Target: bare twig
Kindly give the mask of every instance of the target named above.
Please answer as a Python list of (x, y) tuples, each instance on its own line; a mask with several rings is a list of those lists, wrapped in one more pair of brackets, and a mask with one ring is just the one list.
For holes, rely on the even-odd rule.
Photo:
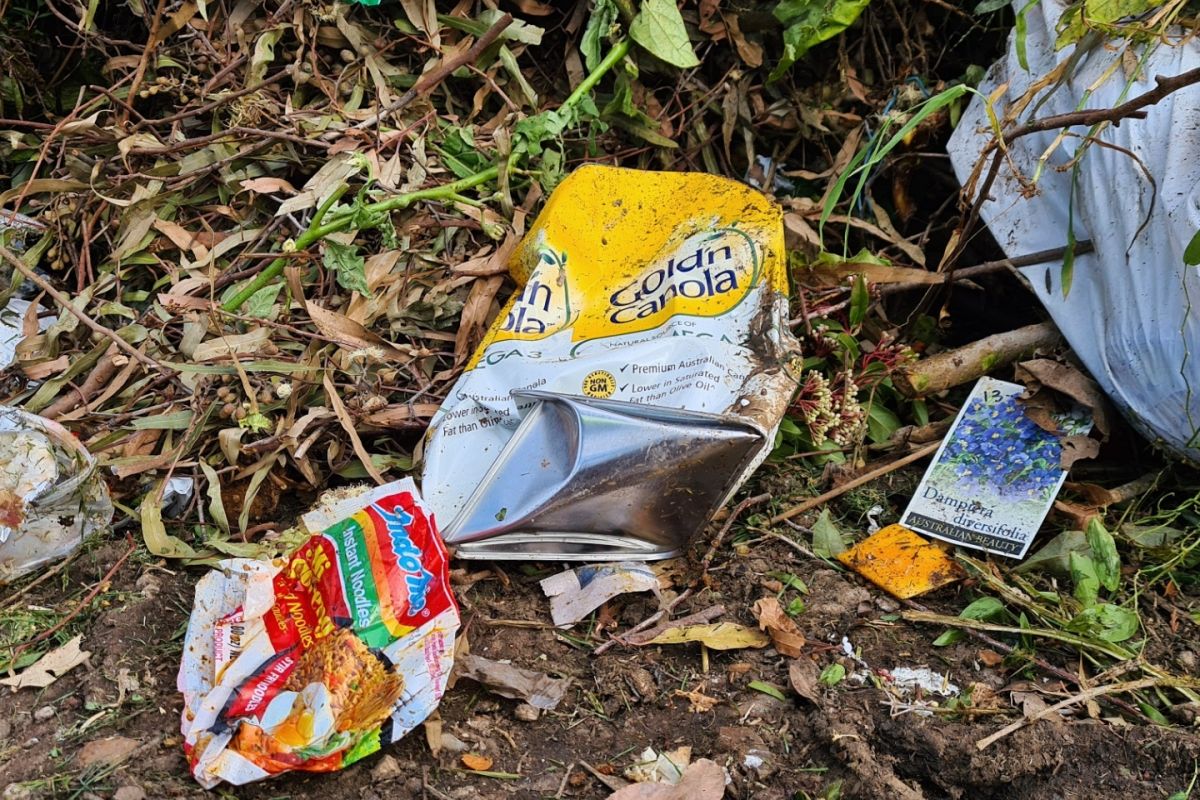
[(977, 749), (983, 750), (995, 742), (1032, 723), (1055, 714), (1064, 709), (1096, 698), (1118, 693), (1125, 693), (1158, 686), (1185, 688), (1200, 688), (1200, 682), (1181, 678), (1143, 678), (1143, 679), (1099, 686), (1088, 689), (1044, 709), (1028, 717), (1023, 718), (976, 742)]
[(108, 339), (134, 359), (146, 366), (164, 372), (168, 372), (167, 367), (141, 352), (123, 339), (110, 329), (101, 325), (74, 307), (68, 297), (53, 287), (50, 283), (30, 269), (6, 247), (0, 246), (0, 258), (7, 262), (16, 270), (50, 296), (60, 306), (94, 332)]
[(777, 524), (833, 500), (851, 490), (934, 453), (942, 442), (938, 441), (930, 444), (903, 457), (869, 471), (833, 489), (790, 508), (771, 518), (770, 523)]
[(620, 637), (625, 644), (640, 645), (648, 643), (667, 630), (673, 628), (707, 623), (725, 614), (726, 610), (724, 606), (718, 604), (675, 620), (664, 619), (652, 628), (633, 635), (627, 633)]
[[(1060, 668), (1040, 657), (1028, 652), (1021, 652), (1019, 657), (1027, 660), (1042, 670), (1071, 685), (1082, 688), (1079, 675)], [(982, 632), (971, 628), (961, 628), (965, 634), (1005, 655), (1013, 655), (1015, 649), (1001, 641)], [(1150, 721), (1148, 717), (1135, 707), (1117, 698), (1108, 698), (1108, 701), (1125, 713), (1146, 722)], [(900, 599), (904, 605), (916, 611), (930, 613), (928, 608), (910, 599)]]
[[(158, 35), (166, 7), (166, 0), (159, 0), (153, 16), (148, 38), (143, 48), (128, 92), (129, 104), (128, 109), (132, 111), (132, 104), (136, 102), (137, 94), (139, 90), (150, 60), (158, 44)], [(127, 120), (128, 112), (121, 114)]]
[(133, 126), (132, 130), (135, 131), (147, 125), (161, 125), (203, 115), (238, 97), (258, 91), (283, 80), (291, 75), (293, 67), (289, 65), (277, 73), (256, 84), (228, 93), (205, 105), (195, 109), (189, 109), (161, 119), (146, 120)]
[(369, 128), (396, 112), (402, 110), (418, 96), (431, 90), (443, 80), (459, 68), (478, 59), (483, 50), (490, 46), (513, 21), (512, 14), (505, 13), (466, 51), (445, 61), (439, 68), (418, 80), (416, 84), (393, 102), (379, 112), (358, 123), (354, 127), (360, 130)]
[(1081, 125), (1094, 125), (1107, 122), (1118, 123), (1123, 119), (1144, 116), (1142, 109), (1155, 104), (1176, 91), (1200, 82), (1200, 67), (1171, 77), (1155, 76), (1156, 87), (1114, 108), (1081, 110), (1052, 116), (1005, 130), (999, 139), (994, 139), (980, 155), (978, 167), (966, 186), (973, 185), (988, 154), (994, 154), (986, 176), (960, 230), (957, 246), (943, 258), (942, 269), (947, 269), (960, 257), (978, 220), (982, 206), (989, 198), (991, 189), (999, 173), (1008, 144), (1024, 136), (1044, 131)]
[[(1068, 250), (1066, 246), (1036, 252), (1016, 257), (984, 262), (972, 266), (954, 269), (945, 274), (945, 283), (950, 283), (973, 279), (982, 275), (1005, 270), (1013, 270), (1028, 266), (1032, 266), (1064, 257)], [(929, 284), (921, 282), (907, 282), (880, 285), (880, 295), (887, 295), (914, 289), (929, 289)], [(1076, 256), (1093, 252), (1094, 246), (1090, 239), (1077, 242), (1073, 249)]]
[(699, 571), (691, 585), (695, 586), (703, 578), (725, 537), (738, 517), (748, 508), (770, 500), (772, 496), (770, 493), (765, 493), (746, 498), (739, 503), (728, 516), (723, 525), (711, 542), (710, 547), (701, 561)]
[(619, 643), (624, 643), (624, 638), (644, 630), (655, 624), (669, 614), (691, 594), (690, 588), (683, 592), (657, 612), (633, 627), (624, 633), (614, 637), (608, 642), (601, 644), (593, 651), (593, 655), (599, 655)]
[(67, 625), (72, 620), (110, 583), (111, 579), (137, 549), (137, 542), (130, 537), (129, 542), (130, 546), (81, 601), (56, 624), (17, 646), (12, 651), (10, 655), (10, 664), (15, 663), (20, 654), (39, 642), (47, 640)]
[(943, 352), (900, 368), (893, 376), (894, 385), (905, 395), (911, 397), (925, 396), (972, 381), (994, 369), (1030, 355), (1037, 350), (1052, 347), (1061, 342), (1061, 334), (1053, 323), (1046, 322), (1027, 326), (989, 336), (960, 348)]

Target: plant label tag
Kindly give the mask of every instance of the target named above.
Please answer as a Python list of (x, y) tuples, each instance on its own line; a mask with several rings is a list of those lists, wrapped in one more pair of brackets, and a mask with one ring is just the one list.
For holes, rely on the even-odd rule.
[(1045, 430), (1027, 415), (1020, 399), (1024, 386), (988, 378), (980, 379), (964, 404), (902, 516), (901, 524), (911, 529), (956, 544), (1014, 558), (1023, 558), (1065, 479), (1066, 471), (1061, 468), (1061, 436), (1087, 434), (1092, 422), (1083, 410), (1049, 415), (1061, 432), (1057, 435)]

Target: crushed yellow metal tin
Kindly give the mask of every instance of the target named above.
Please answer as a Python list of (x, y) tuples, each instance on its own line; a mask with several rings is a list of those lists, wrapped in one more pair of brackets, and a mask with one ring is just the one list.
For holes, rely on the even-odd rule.
[(930, 542), (909, 529), (897, 524), (886, 527), (837, 556), (842, 563), (897, 598), (906, 599), (922, 595), (967, 577), (965, 571), (941, 546)]

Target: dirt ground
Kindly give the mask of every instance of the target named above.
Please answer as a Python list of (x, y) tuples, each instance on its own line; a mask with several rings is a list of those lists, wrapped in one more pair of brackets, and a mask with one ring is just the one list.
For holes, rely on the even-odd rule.
[[(749, 609), (755, 600), (779, 591), (770, 573), (789, 572), (808, 585), (800, 622), (813, 672), (838, 660), (849, 669), (846, 680), (801, 699), (789, 686), (790, 662), (772, 649), (701, 652), (698, 644), (613, 648), (598, 657), (577, 642), (589, 636), (586, 621), (567, 637), (552, 628), (536, 581), (555, 567), (470, 565), (491, 572), (461, 592), (464, 629), (473, 653), (574, 679), (568, 697), (556, 710), (526, 722), (513, 715), (518, 702), (496, 697), (469, 680), (460, 680), (440, 706), (446, 732), (495, 762), (491, 770), (520, 777), (494, 778), (472, 775), (450, 751), (434, 758), (419, 732), (336, 775), (286, 776), (259, 785), (205, 792), (192, 781), (179, 743), (180, 698), (174, 684), (196, 571), (130, 558), (80, 617), (84, 648), (92, 658), (45, 690), (21, 690), (0, 702), (0, 785), (3, 798), (219, 797), (254, 798), (605, 798), (611, 791), (596, 775), (620, 775), (649, 746), (660, 752), (688, 745), (694, 758), (711, 758), (728, 770), (727, 797), (772, 800), (815, 798), (990, 799), (1165, 798), (1188, 787), (1200, 753), (1200, 740), (1182, 726), (1168, 728), (1091, 719), (1036, 722), (979, 751), (975, 742), (1021, 716), (1010, 703), (1041, 691), (1047, 705), (1068, 694), (1062, 685), (1013, 659), (1000, 663), (970, 638), (944, 649), (930, 646), (940, 630), (898, 620), (896, 603), (856, 577), (769, 538), (727, 551), (710, 569), (709, 586), (691, 599), (692, 610), (721, 602), (729, 611), (724, 619), (755, 625)], [(971, 709), (923, 716), (913, 703), (898, 701), (874, 683), (897, 667), (924, 667), (943, 673), (959, 687), (973, 687)], [(111, 540), (82, 553), (63, 574), (19, 598), (28, 609), (54, 607), (69, 590), (93, 586), (129, 547)], [(650, 595), (618, 597), (605, 612), (621, 631), (656, 611)], [(927, 599), (929, 607), (954, 615), (966, 604), (970, 586), (958, 586)], [(695, 711), (683, 693), (697, 690), (718, 701), (709, 711)], [(783, 701), (749, 686), (756, 681), (779, 688)], [(847, 657), (842, 642), (850, 641), (856, 657)]]

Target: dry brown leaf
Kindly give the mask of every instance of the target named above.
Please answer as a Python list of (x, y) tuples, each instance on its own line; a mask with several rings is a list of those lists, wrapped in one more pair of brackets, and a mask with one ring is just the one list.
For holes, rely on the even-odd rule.
[(807, 279), (809, 275), (818, 278), (818, 284), (833, 286), (844, 285), (848, 276), (861, 274), (869, 283), (909, 283), (933, 285), (943, 283), (947, 276), (943, 273), (936, 273), (922, 269), (864, 262), (846, 262), (837, 264), (812, 264), (803, 276)]
[(1034, 692), (1012, 691), (1010, 695), (1013, 705), (1019, 708), (1026, 719), (1044, 719), (1049, 721), (1053, 724), (1061, 724), (1062, 720), (1061, 716), (1054, 714), (1046, 716), (1041, 716), (1048, 710), (1048, 705), (1041, 695)]
[(326, 373), (323, 379), (323, 383), (329, 404), (350, 440), (352, 447), (368, 474), (375, 480), (378, 485), (383, 485), (386, 481), (383, 476), (375, 466), (370, 455), (366, 450), (357, 432), (355, 425), (330, 378), (330, 374)]
[(106, 737), (108, 738), (89, 741), (80, 748), (77, 757), (79, 765), (85, 769), (98, 765), (113, 766), (121, 764), (130, 758), (140, 745), (138, 741), (127, 737), (119, 736)]
[(400, 0), (401, 4), (408, 19), (414, 26), (426, 34), (435, 53), (439, 50), (441, 44), (440, 35), (440, 24), (437, 18), (437, 11), (434, 0)]
[(788, 212), (784, 216), (784, 222), (787, 245), (789, 249), (803, 249), (806, 254), (815, 257), (823, 248), (821, 238), (816, 231), (800, 213)]
[(684, 698), (690, 701), (689, 710), (693, 713), (703, 713), (711, 711), (715, 706), (721, 702), (720, 699), (706, 695), (698, 688), (689, 691), (685, 691), (680, 689), (675, 690), (674, 696)]
[(67, 355), (62, 355), (55, 359), (31, 364), (22, 360), (18, 361), (19, 366), (28, 379), (39, 381), (66, 370), (71, 365)]
[(1036, 359), (1016, 364), (1015, 379), (1028, 385), (1033, 384), (1030, 388), (1045, 387), (1066, 396), (1091, 411), (1096, 431), (1106, 440), (1111, 430), (1109, 404), (1103, 392), (1092, 379), (1073, 366), (1048, 359)]
[(724, 17), (725, 25), (729, 35), (742, 61), (751, 68), (756, 68), (761, 66), (763, 62), (763, 49), (761, 45), (746, 39), (740, 28), (738, 14), (729, 14)]
[(385, 340), (362, 325), (337, 312), (326, 309), (311, 303), (306, 303), (306, 307), (311, 319), (323, 336), (348, 348), (359, 350), (377, 349), (381, 358), (393, 361), (411, 361), (412, 354)]
[(390, 428), (411, 428), (414, 423), (423, 425), (430, 419), (441, 405), (436, 403), (415, 403), (404, 405), (391, 405), (369, 414), (361, 418), (360, 424), (367, 427)]
[(492, 302), (503, 282), (503, 276), (498, 275), (477, 280), (473, 284), (463, 308), (455, 343), (455, 364), (464, 363), (482, 336)]
[(239, 184), (243, 189), (262, 194), (285, 193), (291, 195), (297, 195), (298, 191), (291, 183), (284, 179), (272, 177), (260, 177), (240, 181)]
[(983, 648), (978, 653), (979, 660), (987, 666), (992, 667), (997, 666), (1003, 662), (1004, 656), (991, 649)]
[(255, 354), (269, 342), (271, 338), (270, 330), (264, 327), (254, 329), (244, 334), (228, 335), (204, 341), (195, 348), (192, 359), (197, 362), (201, 362)]
[(156, 31), (154, 36), (147, 45), (147, 51), (152, 50), (186, 25), (196, 16), (199, 5), (191, 0), (187, 0), (160, 25)]
[(691, 624), (668, 628), (647, 640), (630, 637), (625, 640), (632, 644), (675, 644), (698, 642), (713, 650), (727, 650), (764, 647), (771, 642), (769, 638), (757, 630), (735, 623), (717, 623), (713, 624)]
[(195, 241), (195, 237), (178, 223), (160, 218), (156, 218), (152, 223), (153, 228), (164, 235), (174, 246), (181, 250), (191, 250)]
[(533, 16), (546, 16), (553, 13), (555, 6), (551, 4), (541, 2), (538, 0), (515, 0), (516, 4), (522, 13)]
[(423, 722), (423, 726), (427, 743), (433, 756), (438, 757), (443, 748), (443, 722), (439, 714), (436, 711)]
[(230, 466), (237, 466), (238, 458), (241, 451), (241, 440), (248, 429), (239, 427), (221, 429), (218, 433), (218, 444), (227, 461)]
[(0, 685), (10, 686), (14, 692), (23, 688), (44, 688), (50, 686), (60, 677), (88, 659), (91, 652), (80, 650), (82, 635), (78, 635), (65, 644), (43, 656), (19, 674), (11, 677), (0, 678)]
[(679, 783), (674, 785), (662, 783), (636, 783), (621, 789), (609, 796), (608, 800), (719, 800), (725, 795), (725, 771), (720, 765), (708, 759), (699, 759), (687, 767)]
[(923, 250), (918, 246), (908, 240), (896, 230), (885, 210), (877, 203), (868, 196), (870, 206), (880, 229), (886, 233), (889, 240), (903, 252), (915, 263), (923, 267), (927, 265)]
[(494, 693), (506, 698), (522, 700), (541, 710), (553, 710), (562, 701), (571, 682), (570, 678), (554, 679), (544, 673), (469, 654), (463, 654), (456, 659), (454, 673), (457, 677), (473, 679)]
[(1076, 461), (1094, 458), (1099, 455), (1101, 442), (1086, 435), (1071, 435), (1060, 440), (1061, 449), (1060, 460), (1061, 469), (1069, 469)]
[(757, 600), (752, 609), (761, 629), (767, 631), (776, 650), (785, 656), (796, 657), (801, 655), (806, 639), (795, 623), (783, 610), (777, 598), (768, 597)]
[(188, 296), (180, 294), (162, 292), (157, 294), (157, 299), (168, 312), (175, 313), (181, 313), (187, 311), (209, 311), (213, 305), (212, 301), (199, 297)]
[(789, 666), (789, 681), (793, 689), (799, 696), (815, 705), (819, 703), (819, 671), (816, 664), (807, 658), (800, 658), (791, 662)]

